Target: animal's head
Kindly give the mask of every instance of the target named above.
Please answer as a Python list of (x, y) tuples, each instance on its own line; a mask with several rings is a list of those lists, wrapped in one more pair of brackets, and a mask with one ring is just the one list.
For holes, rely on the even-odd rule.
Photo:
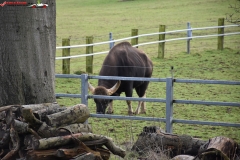
[[(93, 95), (98, 95), (109, 96), (115, 93), (118, 89), (121, 83), (121, 81), (118, 81), (112, 88), (108, 89), (102, 86), (97, 86), (96, 88), (94, 87), (89, 83), (88, 82), (88, 87), (90, 91)], [(111, 101), (110, 99), (100, 99), (94, 98), (94, 100), (96, 104), (96, 113), (99, 114), (105, 114), (106, 109), (108, 105)]]

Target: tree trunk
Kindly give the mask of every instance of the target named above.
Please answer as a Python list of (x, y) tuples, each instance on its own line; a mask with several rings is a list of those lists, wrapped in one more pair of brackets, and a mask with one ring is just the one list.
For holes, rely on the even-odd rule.
[[(54, 70), (55, 64), (56, 36), (56, 11), (55, 0), (42, 0), (41, 3), (48, 3), (48, 8), (29, 8), (25, 6), (6, 6), (0, 7), (0, 61), (0, 107), (13, 104), (31, 104), (51, 102), (55, 102), (54, 84), (55, 76)], [(36, 3), (36, 0), (29, 0), (28, 3)], [(6, 0), (0, 0), (1, 4)], [(14, 2), (18, 0), (10, 0)]]

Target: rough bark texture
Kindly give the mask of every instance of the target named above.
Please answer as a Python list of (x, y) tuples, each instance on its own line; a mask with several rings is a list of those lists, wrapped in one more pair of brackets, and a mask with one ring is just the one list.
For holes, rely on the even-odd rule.
[(132, 148), (133, 151), (137, 151), (140, 155), (150, 151), (155, 151), (156, 149), (157, 148), (167, 152), (169, 152), (169, 156), (173, 157), (177, 155), (182, 154), (197, 155), (200, 146), (206, 143), (207, 142), (199, 139), (195, 139), (188, 135), (180, 135), (168, 134), (162, 131), (158, 128), (156, 127), (145, 127), (143, 132), (139, 135), (138, 139)]
[[(55, 63), (56, 37), (56, 11), (55, 0), (42, 0), (41, 3), (48, 3), (48, 7), (44, 9), (39, 8), (37, 9), (29, 8), (25, 6), (6, 6), (0, 7), (0, 85), (0, 107), (11, 104), (31, 104), (51, 102), (55, 102), (54, 83), (55, 75), (54, 71)], [(26, 0), (30, 3), (36, 3), (36, 0)], [(1, 4), (6, 0), (0, 0)], [(14, 2), (19, 0), (10, 0)]]
[[(91, 127), (87, 124), (81, 124), (80, 122), (84, 122), (89, 116), (89, 112), (86, 106), (81, 104), (78, 104), (62, 111), (60, 106), (56, 104), (36, 104), (32, 105), (12, 105), (0, 107), (1, 118), (0, 121), (0, 159), (7, 160), (15, 159), (38, 160), (61, 160), (74, 159), (78, 160), (82, 159), (95, 160), (108, 160), (111, 153), (124, 157), (125, 157), (126, 152), (114, 144), (111, 138), (105, 136), (93, 134)], [(52, 116), (56, 119), (65, 119), (68, 121), (59, 121), (64, 124), (56, 123), (63, 127), (57, 128), (46, 124), (46, 122), (39, 119), (41, 116), (36, 117), (34, 113), (41, 113), (39, 115), (43, 114), (46, 116), (54, 110), (62, 113), (57, 116)], [(46, 112), (46, 107), (50, 109), (50, 112)], [(74, 122), (78, 122), (78, 123), (71, 124)], [(54, 122), (53, 117), (52, 121)], [(70, 114), (70, 118), (68, 118)]]
[[(139, 158), (144, 160), (150, 158), (145, 156), (149, 153), (154, 152), (154, 154), (163, 153), (171, 157), (175, 157), (171, 160), (240, 160), (240, 146), (235, 142), (231, 139), (226, 137), (216, 137), (212, 138), (208, 141), (206, 141), (194, 138), (188, 135), (180, 135), (168, 134), (164, 132), (159, 128), (155, 126), (151, 127), (144, 127), (143, 132), (139, 135), (138, 139), (134, 145), (133, 144), (132, 151), (138, 152), (140, 156)], [(161, 156), (159, 156), (159, 157), (161, 160)]]
[(89, 118), (90, 114), (89, 108), (86, 105), (82, 104), (77, 104), (77, 105), (70, 107), (69, 107), (65, 110), (64, 111), (49, 115), (46, 116), (46, 123), (50, 126), (58, 127), (63, 126), (65, 126), (67, 124), (78, 123), (82, 123), (86, 121)]

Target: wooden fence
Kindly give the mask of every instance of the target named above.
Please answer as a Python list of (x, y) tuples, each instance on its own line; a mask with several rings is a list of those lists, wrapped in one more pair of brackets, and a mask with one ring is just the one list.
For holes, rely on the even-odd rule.
[[(187, 24), (187, 29), (171, 31), (166, 32), (166, 26), (164, 25), (160, 25), (159, 28), (159, 32), (157, 33), (150, 34), (138, 35), (138, 29), (132, 29), (131, 34), (132, 37), (124, 38), (116, 40), (112, 40), (112, 35), (110, 32), (109, 38), (110, 40), (106, 42), (94, 43), (93, 42), (93, 36), (87, 36), (86, 39), (86, 44), (84, 45), (80, 45), (70, 46), (70, 39), (62, 39), (62, 46), (60, 47), (56, 47), (56, 49), (62, 49), (62, 57), (56, 57), (57, 60), (61, 58), (63, 62), (62, 65), (62, 73), (65, 74), (70, 74), (70, 59), (79, 57), (81, 56), (70, 56), (70, 48), (73, 48), (86, 47), (86, 72), (89, 73), (93, 73), (93, 60), (94, 56), (93, 50), (93, 46), (103, 44), (110, 44), (110, 50), (112, 46), (113, 48), (114, 42), (117, 42), (131, 39), (131, 42), (132, 46), (136, 47), (149, 44), (158, 44), (158, 53), (157, 57), (160, 58), (164, 58), (165, 48), (165, 43), (167, 42), (179, 40), (187, 40), (187, 53), (190, 53), (190, 40), (194, 38), (217, 37), (217, 49), (219, 50), (223, 50), (224, 42), (224, 36), (229, 35), (233, 35), (240, 34), (240, 32), (237, 32), (224, 34), (224, 28), (229, 27), (239, 27), (239, 25), (232, 25), (224, 26), (224, 18), (219, 18), (218, 21), (218, 26), (210, 27), (196, 28), (192, 28), (190, 27), (190, 23)], [(196, 30), (211, 29), (215, 29), (213, 28), (218, 29), (218, 34), (213, 35), (197, 36), (192, 36), (192, 31)], [(159, 35), (159, 37), (158, 41), (150, 42), (146, 43), (138, 44), (138, 38), (140, 37), (147, 36), (151, 36), (154, 35)], [(175, 33), (177, 32), (187, 32), (187, 37), (172, 39), (165, 39), (165, 35), (171, 33)], [(108, 51), (104, 51), (106, 52), (101, 52), (101, 54), (106, 53), (108, 53)]]

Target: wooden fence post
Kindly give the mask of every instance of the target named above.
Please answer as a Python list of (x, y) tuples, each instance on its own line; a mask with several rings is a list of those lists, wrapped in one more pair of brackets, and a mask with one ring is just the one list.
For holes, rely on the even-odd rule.
[[(89, 73), (93, 73), (93, 56), (86, 56), (86, 72)], [(92, 44), (93, 42), (93, 36), (87, 36), (86, 39), (86, 44)], [(86, 54), (90, 54), (93, 53), (93, 46), (87, 46), (86, 49)]]
[[(190, 40), (192, 40), (192, 38), (188, 38), (190, 39), (187, 39), (187, 52), (189, 55), (190, 51)], [(187, 30), (187, 37), (192, 37), (192, 30)], [(187, 22), (187, 29), (191, 29), (190, 22)]]
[[(158, 58), (162, 58), (163, 60), (164, 56), (165, 44), (165, 42), (161, 42), (160, 44), (159, 42), (158, 49)], [(165, 30), (166, 26), (164, 25), (160, 25), (159, 28), (159, 32), (165, 32)], [(163, 34), (159, 34), (159, 41), (165, 40), (165, 33)]]
[[(62, 62), (62, 73), (65, 74), (70, 74), (70, 58), (66, 59), (63, 59)], [(62, 49), (62, 57), (69, 56), (70, 56), (70, 48), (64, 48), (66, 49)], [(70, 46), (70, 39), (62, 39), (62, 46)]]
[[(109, 41), (115, 40), (113, 38), (112, 32), (110, 32), (109, 35)], [(110, 42), (109, 45), (109, 49), (111, 50), (113, 48), (114, 44), (114, 42)]]
[[(137, 45), (138, 43), (138, 37), (136, 38), (131, 39), (131, 45), (134, 46), (132, 45)], [(132, 29), (131, 34), (131, 36), (137, 36), (138, 34), (138, 29)], [(137, 46), (136, 48), (138, 48)]]
[[(224, 40), (224, 36), (218, 36), (218, 50), (223, 50)], [(219, 18), (218, 21), (218, 26), (224, 26), (224, 18)], [(224, 34), (224, 28), (218, 28), (218, 34)]]

